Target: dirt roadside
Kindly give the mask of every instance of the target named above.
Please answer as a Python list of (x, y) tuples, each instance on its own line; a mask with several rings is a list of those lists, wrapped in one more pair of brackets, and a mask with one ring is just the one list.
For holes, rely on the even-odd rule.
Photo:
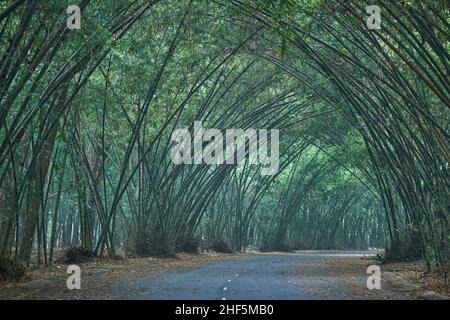
[(379, 265), (382, 276), (382, 284), (386, 285), (398, 291), (406, 294), (413, 299), (447, 299), (450, 295), (450, 286), (448, 282), (445, 278), (444, 274), (436, 271), (428, 272), (424, 261), (389, 263), (380, 264), (380, 262), (376, 260), (368, 258), (349, 257), (336, 261), (332, 261), (328, 263), (335, 269), (337, 273), (347, 273), (348, 275), (359, 273), (370, 265)]

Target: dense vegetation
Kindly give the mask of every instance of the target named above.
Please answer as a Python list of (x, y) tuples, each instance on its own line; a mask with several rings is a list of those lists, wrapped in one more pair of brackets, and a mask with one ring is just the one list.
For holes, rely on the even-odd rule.
[[(57, 248), (76, 246), (100, 256), (115, 256), (119, 249), (137, 255), (171, 256), (177, 251), (197, 251), (199, 247), (220, 250), (244, 250), (252, 246), (261, 250), (360, 248), (387, 246), (386, 259), (426, 259), (429, 266), (447, 267), (450, 260), (450, 185), (449, 12), (444, 1), (335, 1), (305, 0), (161, 1), (153, 0), (77, 1), (82, 11), (81, 30), (66, 29), (66, 9), (71, 0), (9, 0), (0, 2), (0, 255), (25, 263), (52, 264)], [(280, 129), (280, 166), (276, 175), (261, 175), (259, 166), (246, 162), (240, 165), (175, 165), (170, 157), (172, 132), (178, 128), (190, 128), (197, 119), (207, 128)], [(382, 12), (382, 29), (368, 31), (366, 5), (378, 4)]]

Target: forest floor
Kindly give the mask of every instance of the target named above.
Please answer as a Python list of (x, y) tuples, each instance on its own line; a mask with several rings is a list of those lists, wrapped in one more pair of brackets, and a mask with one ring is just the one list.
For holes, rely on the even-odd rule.
[[(386, 263), (380, 265), (382, 273), (391, 286), (395, 287), (399, 290), (406, 292), (417, 298), (423, 298), (433, 292), (437, 293), (439, 295), (445, 295), (447, 300), (450, 295), (450, 281), (447, 275), (442, 272), (435, 271), (428, 272), (425, 261), (422, 260), (418, 261), (408, 262)], [(436, 299), (436, 297), (430, 296), (429, 299)]]
[[(424, 292), (432, 290), (441, 293), (448, 293), (448, 288), (435, 276), (424, 277), (424, 267), (422, 263), (385, 264), (380, 266), (382, 273), (382, 290), (369, 290), (366, 285), (367, 277), (367, 266), (376, 263), (363, 252), (317, 251), (297, 251), (292, 253), (260, 253), (220, 254), (210, 253), (197, 255), (185, 254), (178, 254), (177, 258), (164, 259), (144, 258), (117, 260), (98, 260), (81, 264), (81, 290), (67, 290), (66, 281), (69, 276), (66, 272), (67, 265), (56, 265), (51, 268), (42, 268), (28, 272), (27, 277), (18, 283), (0, 282), (0, 299), (61, 299), (65, 300), (78, 299), (162, 299), (288, 299), (419, 299)], [(388, 273), (403, 281), (385, 277)]]

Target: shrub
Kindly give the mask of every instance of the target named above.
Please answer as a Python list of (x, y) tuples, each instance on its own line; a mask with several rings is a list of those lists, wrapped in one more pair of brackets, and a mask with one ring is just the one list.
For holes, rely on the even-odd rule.
[(167, 258), (176, 257), (174, 247), (169, 244), (163, 236), (146, 234), (134, 240), (134, 251), (136, 255), (146, 257), (144, 256), (149, 256)]
[(211, 244), (210, 249), (216, 252), (221, 253), (233, 253), (228, 244), (225, 240), (221, 239), (214, 239)]
[(25, 274), (26, 268), (20, 263), (14, 260), (4, 257), (0, 256), (0, 279), (3, 280), (14, 280), (16, 281), (21, 279)]
[(385, 252), (383, 258), (383, 262), (403, 262), (414, 261), (423, 258), (423, 253), (420, 236), (418, 231), (405, 231), (400, 234), (399, 240), (390, 244), (385, 247)]
[(179, 252), (184, 252), (194, 254), (199, 254), (200, 242), (200, 238), (196, 237), (182, 237), (180, 238), (179, 238), (176, 244), (176, 250)]
[(294, 241), (292, 245), (291, 243), (290, 249), (293, 250), (307, 250), (308, 248), (308, 247), (304, 242), (300, 241), (295, 241), (295, 243)]
[(93, 251), (86, 248), (80, 247), (69, 247), (64, 253), (63, 258), (63, 262), (66, 263), (70, 264), (75, 263), (81, 263), (90, 261), (96, 258), (96, 256), (94, 252)]
[(263, 252), (270, 252), (277, 251), (284, 252), (288, 252), (292, 251), (292, 248), (288, 245), (284, 243), (274, 244), (270, 244), (266, 242), (267, 243), (263, 243), (259, 248), (260, 251)]

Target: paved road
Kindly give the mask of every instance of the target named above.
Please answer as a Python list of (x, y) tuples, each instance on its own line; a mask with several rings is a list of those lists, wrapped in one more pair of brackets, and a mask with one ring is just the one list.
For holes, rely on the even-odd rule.
[(329, 253), (311, 252), (298, 252), (294, 253), (270, 255), (255, 255), (235, 260), (221, 261), (140, 278), (131, 280), (126, 278), (118, 284), (114, 291), (116, 298), (125, 299), (162, 299), (166, 300), (177, 299), (195, 300), (200, 299), (210, 300), (261, 299), (275, 300), (346, 299), (406, 299), (406, 296), (383, 285), (381, 290), (367, 290), (366, 285), (366, 276), (364, 268), (354, 268), (348, 272), (336, 271), (332, 263), (349, 256), (363, 256), (362, 252)]

